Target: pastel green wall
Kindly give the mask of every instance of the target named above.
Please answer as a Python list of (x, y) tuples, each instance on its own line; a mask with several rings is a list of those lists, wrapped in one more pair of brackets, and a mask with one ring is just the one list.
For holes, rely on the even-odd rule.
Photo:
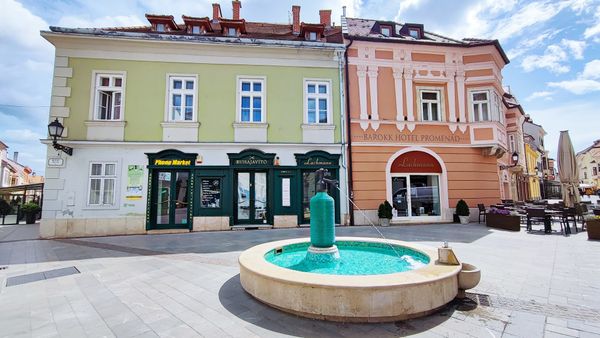
[(199, 142), (234, 142), (234, 132), (232, 124), (235, 120), (236, 108), (236, 87), (237, 75), (265, 76), (267, 80), (267, 102), (268, 142), (302, 143), (303, 105), (303, 78), (329, 79), (332, 83), (333, 122), (336, 127), (335, 141), (340, 143), (340, 99), (338, 70), (333, 68), (228, 65), (130, 61), (77, 58), (69, 58), (69, 65), (73, 70), (73, 77), (67, 82), (71, 89), (71, 96), (66, 103), (70, 110), (70, 116), (65, 119), (69, 139), (85, 140), (87, 131), (84, 122), (89, 119), (90, 98), (93, 70), (110, 70), (127, 72), (126, 79), (124, 116), (126, 121), (125, 141), (161, 141), (166, 97), (166, 74), (198, 74), (198, 119), (201, 124), (199, 130)]

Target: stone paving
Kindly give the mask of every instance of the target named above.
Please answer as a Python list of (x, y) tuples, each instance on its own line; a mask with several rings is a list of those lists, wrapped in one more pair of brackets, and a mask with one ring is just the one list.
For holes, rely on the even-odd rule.
[[(452, 302), (439, 312), (425, 318), (382, 324), (342, 324), (299, 318), (270, 308), (254, 300), (242, 290), (239, 281), (237, 259), (240, 252), (256, 244), (272, 240), (309, 236), (308, 229), (264, 230), (50, 240), (36, 240), (36, 226), (0, 227), (0, 337), (289, 337), (395, 337), (411, 335), (429, 337), (600, 337), (600, 241), (588, 241), (585, 232), (565, 237), (559, 234), (517, 233), (490, 229), (478, 224), (444, 224), (378, 228), (386, 237), (436, 246), (448, 240), (460, 259), (480, 267), (483, 273), (481, 283), (468, 294), (469, 300)], [(74, 266), (80, 273), (6, 287), (7, 278)], [(336, 230), (339, 236), (377, 236), (371, 227), (343, 227)]]

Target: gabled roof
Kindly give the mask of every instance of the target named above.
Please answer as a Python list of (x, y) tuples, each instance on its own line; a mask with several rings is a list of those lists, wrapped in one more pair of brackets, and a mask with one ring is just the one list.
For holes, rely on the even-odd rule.
[(582, 155), (586, 153), (595, 148), (596, 148), (600, 149), (600, 139), (595, 141), (594, 141), (592, 145), (577, 153), (577, 155)]
[[(403, 24), (390, 21), (382, 21), (370, 19), (354, 18), (346, 18), (341, 22), (345, 23), (344, 32), (344, 36), (350, 39), (357, 40), (416, 44), (464, 47), (488, 46), (489, 45), (496, 47), (502, 58), (507, 65), (510, 62), (498, 40), (467, 38), (461, 40), (457, 40), (427, 31), (422, 31), (422, 38), (416, 39), (402, 32), (407, 31), (404, 26), (417, 27), (422, 29), (423, 25), (411, 23), (407, 23)], [(380, 24), (391, 25), (394, 27), (394, 34), (387, 36), (382, 35), (378, 29), (372, 29)]]

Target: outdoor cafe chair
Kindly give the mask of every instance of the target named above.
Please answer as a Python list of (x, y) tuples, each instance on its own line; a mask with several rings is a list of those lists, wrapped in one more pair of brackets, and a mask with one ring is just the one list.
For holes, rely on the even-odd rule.
[(532, 222), (541, 222), (544, 226), (544, 230), (546, 233), (551, 232), (551, 220), (549, 216), (544, 209), (536, 208), (529, 208), (526, 210), (527, 214), (527, 231), (532, 231)]
[(484, 223), (486, 220), (486, 209), (484, 204), (477, 204), (479, 212), (478, 217), (478, 223), (481, 223), (481, 216), (483, 216)]
[(596, 216), (600, 216), (600, 209), (594, 209), (593, 212), (594, 215)]
[(571, 229), (569, 223), (572, 220), (574, 224), (574, 228), (577, 234), (576, 208), (564, 208), (563, 211), (561, 219), (561, 230), (564, 224), (565, 228), (564, 229), (565, 235), (571, 233)]

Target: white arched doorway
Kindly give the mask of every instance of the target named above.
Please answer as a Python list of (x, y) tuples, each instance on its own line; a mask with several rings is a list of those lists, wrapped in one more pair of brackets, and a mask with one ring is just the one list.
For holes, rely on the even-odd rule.
[(447, 172), (445, 165), (440, 156), (431, 150), (423, 147), (408, 147), (394, 153), (388, 160), (386, 167), (386, 196), (388, 201), (394, 208), (394, 220), (400, 222), (429, 222), (450, 221), (451, 217), (448, 208), (448, 195)]

